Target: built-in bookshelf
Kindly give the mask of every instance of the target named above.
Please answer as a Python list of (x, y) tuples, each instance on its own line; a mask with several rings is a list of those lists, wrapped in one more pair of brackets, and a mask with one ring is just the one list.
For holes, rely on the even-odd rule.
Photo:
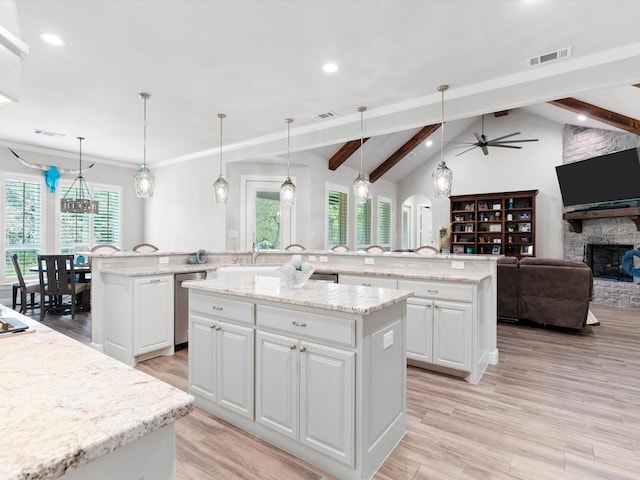
[(535, 201), (538, 190), (450, 196), (451, 212), (451, 253), (462, 254), (501, 254), (518, 257), (535, 255), (535, 216), (536, 210)]

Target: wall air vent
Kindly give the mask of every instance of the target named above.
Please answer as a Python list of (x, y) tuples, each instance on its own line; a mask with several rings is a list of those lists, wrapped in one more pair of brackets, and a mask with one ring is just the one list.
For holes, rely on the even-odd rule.
[(572, 52), (572, 47), (570, 46), (551, 52), (537, 56), (532, 57), (528, 59), (528, 67), (537, 66), (546, 63), (565, 59), (571, 56)]
[(64, 134), (58, 133), (44, 130), (40, 129), (35, 129), (34, 132), (35, 134), (53, 137), (63, 137), (66, 135)]
[(336, 117), (338, 115), (334, 112), (330, 111), (315, 115), (313, 118), (318, 119), (324, 119)]

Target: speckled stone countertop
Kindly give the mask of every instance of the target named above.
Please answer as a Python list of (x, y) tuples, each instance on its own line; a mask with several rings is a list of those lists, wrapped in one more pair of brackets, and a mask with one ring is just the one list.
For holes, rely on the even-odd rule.
[(114, 266), (106, 267), (101, 270), (102, 273), (126, 276), (141, 276), (164, 275), (170, 275), (182, 273), (186, 273), (208, 271), (214, 271), (221, 266), (219, 265), (195, 264), (174, 264), (164, 265), (158, 264), (158, 265), (126, 267), (118, 266)]
[(196, 280), (184, 282), (183, 286), (188, 288), (243, 297), (273, 301), (285, 304), (318, 308), (362, 315), (367, 315), (374, 311), (382, 309), (402, 301), (413, 295), (412, 291), (350, 285), (311, 281), (307, 281), (302, 288), (296, 289), (287, 287), (278, 276), (239, 273), (210, 280)]
[(171, 386), (88, 347), (6, 307), (2, 307), (3, 316), (14, 317), (31, 326), (35, 332), (17, 334), (0, 338), (0, 459), (0, 480), (51, 479), (61, 477), (68, 468), (83, 465), (164, 426), (188, 414), (193, 408), (193, 397)]

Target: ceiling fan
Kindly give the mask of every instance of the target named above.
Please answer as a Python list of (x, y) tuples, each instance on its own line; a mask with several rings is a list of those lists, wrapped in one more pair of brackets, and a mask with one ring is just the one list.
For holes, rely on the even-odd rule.
[[(482, 115), (482, 133), (480, 134), (474, 132), (477, 142), (474, 143), (470, 142), (451, 142), (454, 143), (463, 143), (468, 146), (471, 145), (471, 147), (455, 155), (458, 156), (468, 152), (476, 148), (481, 148), (484, 155), (489, 155), (488, 147), (497, 147), (506, 148), (521, 149), (522, 146), (508, 145), (512, 143), (529, 142), (539, 141), (536, 139), (508, 140), (504, 139), (521, 134), (521, 132), (516, 132), (509, 134), (490, 140), (484, 135), (484, 115)], [(454, 147), (457, 148), (467, 148), (465, 147)]]

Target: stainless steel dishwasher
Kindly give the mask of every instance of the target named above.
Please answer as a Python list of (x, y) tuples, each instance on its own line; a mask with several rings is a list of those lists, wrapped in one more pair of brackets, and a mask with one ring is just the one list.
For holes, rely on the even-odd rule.
[(188, 318), (189, 314), (188, 297), (188, 289), (182, 286), (183, 282), (189, 280), (206, 279), (206, 272), (189, 272), (191, 273), (176, 274), (174, 280), (174, 344), (176, 351), (186, 347), (188, 343)]

